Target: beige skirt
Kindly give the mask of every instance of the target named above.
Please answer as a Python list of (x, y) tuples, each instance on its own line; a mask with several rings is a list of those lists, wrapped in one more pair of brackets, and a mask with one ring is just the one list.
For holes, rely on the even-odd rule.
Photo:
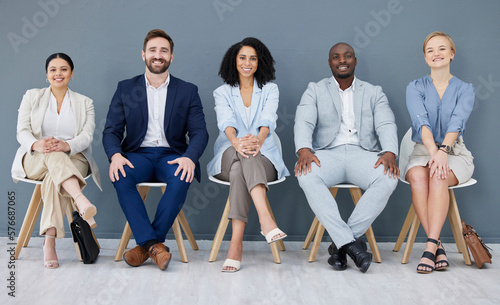
[[(459, 137), (452, 147), (451, 152), (448, 156), (449, 167), (454, 173), (460, 184), (469, 180), (472, 176), (474, 170), (473, 157), (470, 151), (466, 147), (461, 136)], [(413, 167), (418, 166), (426, 167), (430, 159), (430, 155), (424, 145), (420, 143), (416, 143), (412, 152), (409, 157), (407, 165), (405, 169), (403, 177), (406, 177), (407, 172)]]

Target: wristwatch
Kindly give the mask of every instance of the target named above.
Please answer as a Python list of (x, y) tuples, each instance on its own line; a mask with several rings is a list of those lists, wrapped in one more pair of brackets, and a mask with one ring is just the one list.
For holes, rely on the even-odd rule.
[(438, 150), (439, 149), (443, 148), (446, 152), (448, 154), (452, 153), (451, 152), (451, 147), (448, 145), (436, 145), (438, 146)]

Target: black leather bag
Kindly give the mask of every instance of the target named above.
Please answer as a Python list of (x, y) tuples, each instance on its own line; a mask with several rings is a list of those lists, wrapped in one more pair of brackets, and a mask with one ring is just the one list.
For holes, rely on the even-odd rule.
[(70, 226), (73, 237), (74, 242), (78, 243), (82, 259), (84, 264), (90, 264), (95, 262), (97, 258), (100, 251), (99, 247), (95, 240), (89, 224), (81, 217), (77, 211), (73, 211), (73, 220)]

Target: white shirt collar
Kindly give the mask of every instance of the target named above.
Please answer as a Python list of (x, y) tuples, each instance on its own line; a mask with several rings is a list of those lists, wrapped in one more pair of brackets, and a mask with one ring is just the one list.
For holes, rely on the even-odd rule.
[(154, 89), (158, 89), (162, 87), (167, 87), (169, 85), (170, 79), (170, 74), (169, 72), (165, 82), (158, 87), (159, 88), (154, 88), (154, 87), (150, 85), (149, 81), (146, 75), (146, 72), (144, 75), (145, 78), (146, 88), (150, 87), (150, 88)]
[(336, 79), (332, 75), (332, 78), (339, 92), (343, 92), (351, 89), (354, 93), (355, 89), (355, 87), (356, 77), (354, 77), (353, 81), (351, 85), (351, 86), (344, 90), (341, 89)]

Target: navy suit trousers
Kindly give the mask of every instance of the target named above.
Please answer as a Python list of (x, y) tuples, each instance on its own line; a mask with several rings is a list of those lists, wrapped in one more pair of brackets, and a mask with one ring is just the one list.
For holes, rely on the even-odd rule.
[[(161, 243), (164, 242), (167, 233), (181, 209), (184, 203), (190, 183), (180, 180), (181, 174), (180, 172), (177, 177), (173, 175), (179, 166), (176, 164), (171, 165), (166, 162), (182, 157), (170, 148), (158, 147), (152, 148), (149, 147), (145, 148), (140, 148), (133, 152), (124, 153), (134, 167), (124, 166), (126, 177), (123, 177), (120, 172), (120, 179), (113, 183), (117, 193), (119, 203), (131, 228), (136, 241), (138, 245), (143, 246), (148, 240), (157, 240)], [(145, 205), (135, 185), (142, 182), (163, 182), (167, 184), (166, 189), (158, 204), (155, 216), (151, 224)]]

